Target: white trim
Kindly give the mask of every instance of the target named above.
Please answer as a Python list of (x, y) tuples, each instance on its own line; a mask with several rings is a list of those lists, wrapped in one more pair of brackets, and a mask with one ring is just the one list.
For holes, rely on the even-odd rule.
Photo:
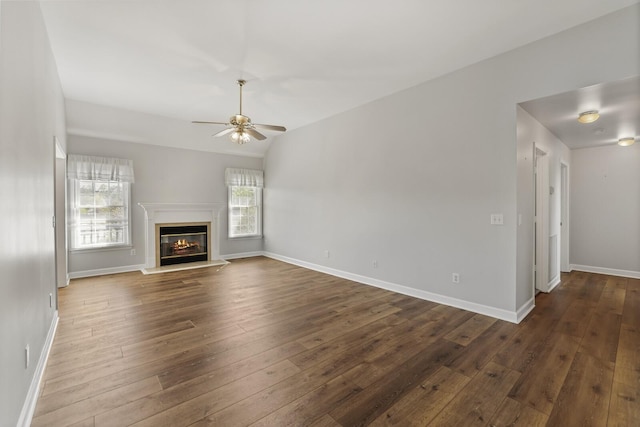
[(46, 366), (57, 328), (59, 319), (57, 310), (56, 309), (42, 350), (22, 409), (17, 424), (18, 427), (26, 427), (30, 426), (35, 410), (41, 384)]
[(610, 275), (631, 278), (640, 279), (640, 271), (633, 271), (617, 269), (613, 269), (601, 267), (588, 266), (582, 265), (570, 264), (570, 271), (574, 270), (592, 273)]
[(117, 267), (105, 268), (90, 270), (71, 272), (69, 274), (70, 279), (98, 276), (112, 274), (128, 272), (137, 271), (141, 271), (145, 266), (143, 263), (138, 265), (121, 266)]
[(235, 259), (246, 258), (262, 256), (266, 256), (264, 252), (260, 251), (254, 251), (250, 252), (238, 253), (233, 254), (221, 255), (221, 258), (225, 260)]
[(327, 267), (283, 256), (268, 252), (263, 252), (264, 256), (302, 267), (372, 286), (410, 296), (466, 310), (514, 323), (518, 323), (518, 313), (506, 310), (475, 303), (400, 285)]
[(556, 277), (554, 281), (548, 283), (548, 289), (547, 293), (551, 292), (554, 289), (561, 283), (561, 279), (560, 277)]
[(533, 297), (529, 300), (518, 309), (516, 313), (516, 322), (514, 323), (520, 323), (535, 307), (535, 297)]

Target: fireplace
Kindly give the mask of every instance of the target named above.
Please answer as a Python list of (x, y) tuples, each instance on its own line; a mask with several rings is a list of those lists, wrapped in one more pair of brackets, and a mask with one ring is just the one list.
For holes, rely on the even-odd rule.
[(184, 224), (156, 224), (156, 240), (157, 244), (156, 253), (156, 265), (162, 266), (203, 261), (209, 260), (209, 253), (208, 249), (210, 245), (210, 223), (186, 223)]
[[(138, 204), (145, 212), (145, 264), (141, 271), (145, 274), (155, 274), (175, 268), (199, 268), (203, 266), (222, 265), (227, 262), (220, 258), (220, 237), (222, 233), (219, 216), (226, 207), (226, 203), (161, 203), (146, 202)], [(160, 241), (158, 225), (163, 226), (198, 225), (209, 224), (208, 235), (206, 242), (208, 256), (204, 262), (160, 266)], [(187, 243), (197, 241), (186, 237), (178, 240), (187, 240)], [(189, 246), (182, 243), (183, 249), (189, 249), (183, 246)]]

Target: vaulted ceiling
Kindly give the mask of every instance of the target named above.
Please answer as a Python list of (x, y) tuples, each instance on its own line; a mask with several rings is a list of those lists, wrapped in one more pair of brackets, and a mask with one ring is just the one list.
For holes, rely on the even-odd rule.
[[(283, 125), (292, 130), (561, 31), (638, 2), (634, 0), (483, 0), (401, 0), (397, 1), (345, 0), (304, 1), (298, 0), (187, 0), (63, 1), (52, 0), (40, 2), (66, 99), (167, 117), (187, 123), (193, 120), (225, 121), (238, 111), (237, 78), (247, 79), (243, 110), (254, 122)], [(199, 134), (204, 138), (224, 128), (212, 126)], [(264, 153), (269, 144), (267, 140), (257, 151)]]

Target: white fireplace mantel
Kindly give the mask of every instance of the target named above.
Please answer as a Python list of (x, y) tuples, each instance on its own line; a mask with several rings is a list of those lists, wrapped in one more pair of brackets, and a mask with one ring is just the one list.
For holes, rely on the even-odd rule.
[(145, 212), (145, 242), (146, 240), (145, 253), (145, 268), (153, 268), (157, 267), (155, 254), (156, 242), (155, 243), (156, 235), (155, 228), (157, 223), (211, 222), (211, 247), (209, 251), (209, 260), (216, 260), (220, 259), (220, 238), (221, 234), (219, 217), (222, 210), (227, 207), (225, 203), (150, 203), (137, 203)]

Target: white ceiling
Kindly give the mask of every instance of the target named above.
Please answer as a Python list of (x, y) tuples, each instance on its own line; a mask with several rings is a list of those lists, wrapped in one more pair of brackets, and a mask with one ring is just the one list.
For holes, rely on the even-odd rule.
[[(229, 116), (238, 112), (237, 78), (246, 79), (243, 112), (255, 122), (280, 125), (295, 129), (558, 32), (638, 2), (634, 0), (388, 0), (190, 0), (64, 1), (48, 0), (41, 4), (65, 96), (69, 99), (167, 117), (187, 122), (193, 120), (227, 121)], [(230, 147), (227, 138), (209, 142), (213, 150), (242, 152), (242, 146)], [(225, 127), (212, 125), (203, 138)], [(269, 141), (251, 143), (264, 145), (257, 149), (264, 154)], [(176, 141), (176, 145), (189, 148), (190, 141)]]
[[(638, 76), (614, 82), (608, 82), (569, 92), (525, 102), (520, 104), (523, 108), (571, 149), (584, 148), (615, 144), (620, 138), (631, 137), (637, 137), (640, 132), (640, 77)], [(597, 121), (587, 124), (581, 124), (577, 120), (580, 113), (593, 110), (599, 111), (600, 116)]]

